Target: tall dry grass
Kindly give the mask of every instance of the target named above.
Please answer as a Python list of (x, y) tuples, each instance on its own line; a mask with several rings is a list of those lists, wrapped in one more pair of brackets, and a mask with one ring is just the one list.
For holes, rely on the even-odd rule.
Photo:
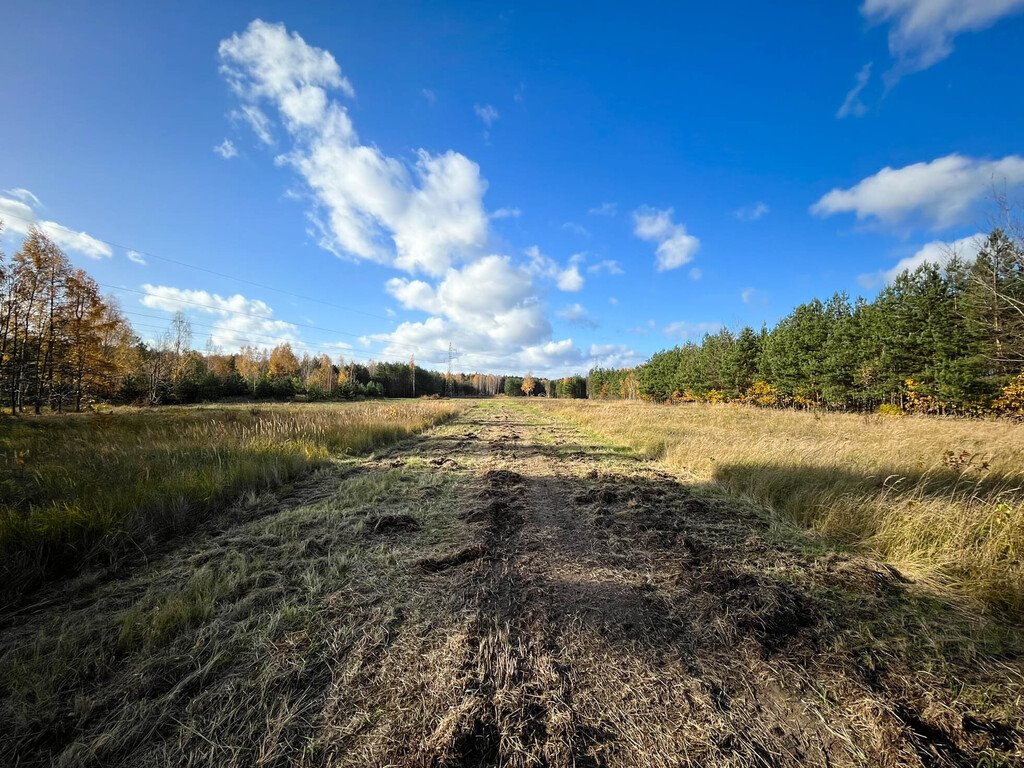
[(928, 417), (896, 418), (864, 415), (754, 409), (746, 406), (695, 404), (668, 406), (628, 402), (552, 401), (543, 404), (552, 412), (592, 432), (664, 459), (671, 467), (768, 506), (791, 519), (834, 540), (888, 560), (917, 579), (927, 580), (1018, 617), (1024, 616), (1024, 426), (1006, 421), (957, 420)]
[(110, 413), (0, 419), (0, 596), (10, 598), (50, 574), (95, 556), (115, 556), (126, 549), (147, 548), (167, 534), (182, 530), (242, 492), (277, 486), (336, 455), (366, 451), (395, 441), (451, 417), (459, 408), (451, 403), (423, 401), (162, 408), (158, 410), (121, 409)]

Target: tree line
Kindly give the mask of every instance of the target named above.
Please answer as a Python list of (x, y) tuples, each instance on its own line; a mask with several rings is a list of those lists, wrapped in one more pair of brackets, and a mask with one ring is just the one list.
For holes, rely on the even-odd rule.
[(871, 301), (838, 293), (825, 301), (815, 299), (796, 308), (772, 328), (727, 330), (705, 335), (699, 343), (687, 343), (659, 353), (635, 369), (591, 370), (587, 384), (592, 397), (667, 400), (741, 401), (763, 406), (869, 410), (886, 409), (927, 413), (976, 415), (988, 412), (1024, 413), (1024, 249), (1020, 238), (996, 228), (984, 240), (975, 259), (968, 261), (952, 255), (945, 267), (927, 263), (899, 275)]
[(74, 267), (62, 250), (39, 229), (31, 227), (19, 249), (9, 258), (0, 250), (0, 399), (9, 412), (81, 410), (94, 403), (150, 405), (192, 403), (230, 398), (331, 400), (379, 397), (533, 395), (555, 397), (586, 397), (585, 379), (578, 376), (556, 380), (477, 373), (442, 373), (404, 362), (361, 362), (295, 351), (288, 341), (269, 349), (249, 345), (227, 354), (208, 344), (205, 351), (194, 350), (192, 327), (183, 312), (176, 312), (167, 330), (149, 343), (139, 338), (113, 298), (102, 296), (98, 285), (84, 270)]

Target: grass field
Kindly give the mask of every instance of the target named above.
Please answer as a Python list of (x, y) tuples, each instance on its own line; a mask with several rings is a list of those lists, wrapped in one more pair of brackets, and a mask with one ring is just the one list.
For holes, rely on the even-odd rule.
[(275, 487), (332, 458), (361, 453), (393, 442), (452, 416), (459, 408), (449, 403), (417, 402), (221, 406), (190, 408), (120, 409), (111, 413), (13, 418), (0, 416), (0, 585), (0, 596), (9, 596), (58, 571), (90, 558), (114, 559), (127, 551), (145, 551), (170, 533), (188, 529), (198, 519), (244, 493)]
[(651, 455), (703, 482), (711, 482), (735, 494), (766, 504), (788, 518), (836, 541), (892, 562), (905, 572), (990, 607), (1020, 616), (1024, 611), (1024, 425), (1007, 421), (960, 420), (923, 417), (892, 418), (847, 414), (771, 410), (729, 405), (688, 404), (670, 407), (629, 402), (560, 401), (536, 401), (561, 418)]
[[(890, 566), (870, 536), (815, 532), (815, 518), (781, 506), (790, 497), (901, 502), (892, 490), (852, 482), (829, 492), (824, 452), (836, 427), (860, 431), (828, 448), (831, 462), (858, 466), (867, 478), (882, 465), (911, 466), (938, 450), (938, 466), (912, 478), (921, 495), (934, 483), (973, 482), (977, 496), (1010, 499), (1014, 464), (961, 456), (972, 443), (929, 443), (930, 428), (954, 440), (1003, 438), (1008, 452), (1017, 451), (1010, 425), (917, 420), (879, 421), (705, 407), (662, 409), (634, 403), (551, 402), (505, 398), (456, 404), (425, 402), (235, 409), (113, 413), (111, 431), (150, 446), (154, 435), (195, 454), (189, 467), (212, 465), (209, 434), (244, 434), (268, 451), (292, 440), (310, 453), (291, 481), (265, 474), (256, 486), (200, 500), (178, 534), (114, 569), (93, 567), (42, 586), (28, 603), (0, 606), (0, 764), (23, 766), (409, 766), (439, 768), (634, 768), (720, 766), (732, 768), (1016, 766), (1024, 764), (1024, 635), (1007, 602), (987, 602), (934, 571), (931, 582)], [(774, 450), (768, 468), (786, 461), (818, 479), (759, 496), (722, 469), (748, 463), (741, 451), (754, 434)], [(84, 475), (88, 442), (42, 443)], [(46, 428), (101, 434), (94, 422), (27, 422)], [(748, 470), (746, 482), (787, 475)], [(953, 461), (961, 481), (942, 475)]]

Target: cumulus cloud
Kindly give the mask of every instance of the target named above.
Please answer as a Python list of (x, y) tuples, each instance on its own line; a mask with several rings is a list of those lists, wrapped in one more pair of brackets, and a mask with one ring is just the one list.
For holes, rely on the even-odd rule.
[(952, 241), (936, 240), (925, 244), (912, 255), (900, 260), (891, 268), (874, 273), (861, 274), (858, 278), (859, 283), (867, 289), (890, 283), (900, 274), (905, 271), (913, 271), (925, 264), (934, 264), (943, 268), (955, 258), (965, 262), (973, 262), (986, 239), (985, 233), (980, 232), (970, 236)]
[(699, 239), (687, 233), (685, 225), (674, 223), (672, 219), (674, 212), (672, 208), (661, 210), (648, 207), (643, 207), (634, 212), (634, 234), (640, 239), (657, 243), (656, 256), (656, 271), (666, 271), (680, 267), (692, 261), (699, 248), (700, 243)]
[(271, 307), (261, 300), (250, 299), (240, 294), (225, 297), (202, 290), (184, 289), (171, 286), (144, 284), (142, 288), (145, 294), (139, 301), (148, 308), (170, 312), (183, 311), (186, 315), (200, 313), (216, 317), (210, 336), (213, 344), (224, 349), (236, 349), (246, 345), (267, 348), (286, 342), (298, 342), (298, 327), (291, 323), (274, 319)]
[(490, 218), (496, 220), (512, 218), (519, 218), (521, 215), (521, 209), (514, 207), (504, 207), (496, 210), (490, 214)]
[(231, 159), (238, 156), (238, 152), (232, 141), (229, 139), (225, 138), (222, 142), (214, 147), (213, 151), (219, 155), (224, 159)]
[(867, 108), (859, 96), (869, 81), (873, 64), (870, 62), (863, 66), (861, 70), (857, 73), (855, 85), (847, 94), (843, 103), (837, 111), (836, 116), (839, 120), (850, 116), (861, 117), (867, 112)]
[(407, 271), (441, 276), (456, 259), (477, 255), (487, 239), (488, 219), (482, 204), (486, 186), (475, 163), (453, 150), (438, 155), (420, 149), (411, 163), (383, 154), (377, 147), (361, 143), (346, 109), (332, 94), (353, 98), (355, 91), (330, 52), (309, 45), (295, 32), (290, 33), (283, 25), (254, 20), (244, 32), (221, 41), (219, 48), (222, 74), (242, 103), (241, 113), (263, 140), (270, 139), (270, 117), (262, 110), (265, 105), (279, 117), (292, 146), (278, 160), (296, 170), (309, 187), (318, 209), (311, 214), (322, 235), (321, 245), (338, 254), (390, 264)]
[(963, 221), (995, 185), (1012, 187), (1024, 184), (1024, 156), (1010, 155), (998, 160), (983, 160), (952, 154), (926, 163), (920, 162), (897, 169), (887, 167), (847, 189), (834, 189), (818, 200), (811, 208), (811, 212), (822, 217), (840, 213), (854, 213), (859, 221), (874, 219), (884, 224), (893, 225), (909, 221), (919, 221), (936, 228), (944, 228)]
[(580, 267), (578, 263), (573, 262), (559, 272), (558, 277), (555, 281), (559, 291), (564, 291), (567, 293), (576, 293), (583, 290), (584, 281), (583, 276), (580, 272)]
[(990, 27), (1002, 18), (1024, 10), (1024, 0), (865, 0), (860, 9), (863, 16), (873, 23), (891, 23), (888, 42), (890, 51), (898, 63), (888, 77), (890, 83), (907, 73), (924, 70), (952, 54), (954, 37), (964, 32), (977, 31)]
[(593, 329), (598, 327), (598, 323), (589, 313), (585, 307), (578, 303), (574, 303), (563, 308), (557, 314), (558, 317), (570, 324)]
[(529, 260), (526, 269), (530, 274), (540, 277), (553, 280), (559, 289), (565, 292), (577, 292), (583, 288), (585, 280), (579, 269), (584, 260), (583, 254), (575, 254), (570, 258), (567, 266), (563, 267), (549, 257), (542, 253), (538, 246), (534, 245), (527, 248), (525, 252)]
[(108, 258), (112, 256), (112, 250), (109, 246), (84, 232), (73, 230), (54, 221), (42, 219), (37, 214), (36, 208), (42, 207), (38, 198), (26, 189), (17, 188), (12, 190), (6, 190), (4, 195), (0, 195), (0, 220), (4, 221), (7, 230), (22, 235), (26, 235), (31, 227), (36, 227), (58, 246), (65, 251), (72, 251), (96, 259)]
[[(384, 344), (384, 355), (400, 355), (411, 346), (417, 348), (418, 360), (438, 365), (446, 363), (448, 342), (453, 343), (459, 352), (459, 366), (466, 370), (516, 371), (532, 369), (539, 375), (560, 375), (589, 367), (588, 358), (570, 339), (552, 339), (552, 329), (543, 304), (537, 299), (534, 278), (539, 274), (528, 266), (517, 266), (504, 256), (490, 255), (459, 268), (451, 268), (436, 288), (421, 280), (397, 277), (387, 281), (387, 290), (405, 309), (421, 311), (429, 315), (425, 320), (403, 322), (392, 332), (372, 335), (368, 338)], [(582, 320), (583, 316), (572, 310), (572, 319)], [(540, 259), (547, 259), (536, 249), (534, 254)]]
[(723, 324), (716, 322), (701, 322), (675, 321), (665, 326), (662, 330), (665, 335), (684, 341), (696, 341), (701, 339), (705, 334), (717, 332), (723, 328)]

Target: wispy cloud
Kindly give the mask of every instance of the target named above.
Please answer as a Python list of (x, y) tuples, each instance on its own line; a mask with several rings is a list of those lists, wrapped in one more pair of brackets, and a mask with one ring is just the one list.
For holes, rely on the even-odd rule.
[(665, 326), (661, 331), (666, 335), (684, 341), (694, 341), (698, 340), (708, 333), (715, 333), (722, 329), (723, 325), (717, 322), (703, 322), (675, 321)]
[(734, 211), (734, 216), (741, 221), (756, 221), (767, 215), (770, 211), (770, 207), (765, 203), (760, 201), (750, 205), (742, 207)]
[(11, 197), (0, 196), (0, 217), (9, 231), (23, 235), (27, 234), (31, 227), (36, 227), (58, 246), (66, 251), (72, 251), (95, 259), (110, 258), (113, 252), (110, 246), (84, 232), (74, 230), (55, 221), (42, 219), (35, 210), (42, 207), (38, 197), (26, 189), (16, 188), (4, 192)]
[(587, 272), (593, 274), (606, 273), (610, 275), (620, 275), (625, 273), (621, 267), (618, 261), (610, 259), (605, 259), (587, 267)]
[(870, 79), (873, 64), (869, 62), (857, 73), (855, 85), (847, 94), (836, 115), (839, 120), (850, 116), (861, 117), (868, 111), (860, 96)]
[(233, 158), (238, 156), (238, 152), (233, 142), (229, 139), (225, 138), (222, 142), (214, 147), (213, 151), (219, 155), (225, 160)]
[(618, 204), (614, 202), (605, 202), (588, 210), (589, 215), (608, 216), (616, 216), (618, 209)]
[(478, 118), (482, 121), (487, 128), (491, 128), (500, 116), (498, 110), (490, 104), (483, 105), (477, 104), (474, 107), (474, 112)]
[(989, 28), (1000, 19), (1024, 10), (1024, 0), (864, 0), (860, 9), (863, 16), (873, 23), (891, 23), (888, 41), (890, 51), (897, 62), (885, 78), (891, 86), (903, 75), (926, 69), (948, 57), (954, 51), (953, 41), (961, 33)]
[(565, 307), (557, 313), (557, 316), (570, 324), (593, 329), (598, 327), (598, 323), (589, 313), (587, 309), (578, 303), (574, 303)]

